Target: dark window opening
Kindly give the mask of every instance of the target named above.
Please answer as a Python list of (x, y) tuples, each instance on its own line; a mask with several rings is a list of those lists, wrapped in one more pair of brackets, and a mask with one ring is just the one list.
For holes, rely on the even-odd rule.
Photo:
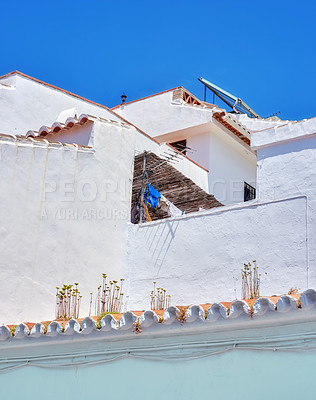
[(187, 140), (185, 139), (183, 140), (182, 140), (170, 143), (169, 144), (175, 148), (183, 154), (186, 155)]
[(244, 200), (245, 202), (248, 201), (255, 199), (256, 195), (256, 189), (250, 185), (248, 183), (244, 182)]

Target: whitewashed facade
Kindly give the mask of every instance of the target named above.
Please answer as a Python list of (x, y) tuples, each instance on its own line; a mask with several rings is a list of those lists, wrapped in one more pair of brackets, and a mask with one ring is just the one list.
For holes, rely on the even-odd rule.
[[(215, 108), (195, 106), (172, 101), (172, 91), (120, 107), (113, 111), (18, 73), (1, 78), (0, 105), (1, 195), (1, 273), (0, 290), (3, 307), (0, 321), (11, 324), (20, 320), (45, 320), (54, 318), (55, 288), (63, 283), (79, 282), (83, 296), (82, 315), (89, 314), (89, 292), (94, 292), (100, 283), (102, 273), (107, 273), (111, 279), (124, 277), (129, 309), (145, 309), (149, 306), (152, 281), (156, 281), (171, 294), (173, 304), (187, 304), (229, 300), (240, 297), (240, 269), (244, 263), (256, 259), (262, 271), (262, 295), (287, 293), (292, 286), (303, 290), (316, 285), (315, 234), (315, 119), (296, 123), (269, 121), (254, 121), (243, 116), (224, 116), (251, 138), (251, 148), (214, 118)], [(170, 149), (166, 143), (187, 137), (189, 147), (196, 148), (196, 163), (182, 155), (174, 167), (207, 191), (211, 191), (213, 183), (214, 194), (239, 192), (229, 206), (136, 226), (129, 223), (134, 155), (147, 150), (159, 155)], [(233, 183), (255, 180), (257, 199), (250, 202), (236, 204), (244, 195)]]

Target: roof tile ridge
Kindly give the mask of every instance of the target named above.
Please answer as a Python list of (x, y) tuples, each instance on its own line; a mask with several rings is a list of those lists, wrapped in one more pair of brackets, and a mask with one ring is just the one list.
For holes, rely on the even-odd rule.
[(275, 305), (273, 301), (274, 297), (260, 297), (256, 300), (254, 299), (236, 300), (230, 303), (230, 309), (226, 308), (221, 302), (212, 304), (205, 312), (201, 305), (195, 304), (188, 307), (180, 307), (170, 306), (164, 311), (162, 319), (155, 310), (151, 310), (143, 311), (141, 315), (137, 317), (136, 312), (127, 311), (120, 315), (120, 319), (116, 321), (110, 313), (101, 319), (98, 329), (93, 318), (89, 317), (84, 318), (80, 324), (77, 319), (70, 319), (66, 322), (54, 321), (50, 322), (45, 332), (43, 323), (21, 323), (15, 327), (15, 334), (9, 329), (14, 325), (4, 325), (0, 327), (0, 341), (4, 341), (8, 339), (24, 339), (30, 335), (34, 337), (72, 335), (78, 336), (92, 334), (98, 331), (105, 333), (109, 331), (131, 332), (141, 333), (142, 329), (157, 326), (174, 326), (180, 327), (189, 322), (189, 326), (202, 323), (206, 326), (217, 323), (239, 321), (251, 320), (263, 317), (272, 313), (280, 318), (283, 314), (303, 312), (316, 311), (316, 290), (312, 289), (307, 289), (297, 298), (289, 295), (277, 296), (278, 299)]

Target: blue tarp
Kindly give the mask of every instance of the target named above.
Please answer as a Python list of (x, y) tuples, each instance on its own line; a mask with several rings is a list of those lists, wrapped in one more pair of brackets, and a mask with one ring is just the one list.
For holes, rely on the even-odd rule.
[(144, 196), (145, 201), (153, 208), (157, 208), (158, 203), (158, 199), (161, 198), (161, 194), (155, 188), (149, 184), (147, 184), (146, 190)]

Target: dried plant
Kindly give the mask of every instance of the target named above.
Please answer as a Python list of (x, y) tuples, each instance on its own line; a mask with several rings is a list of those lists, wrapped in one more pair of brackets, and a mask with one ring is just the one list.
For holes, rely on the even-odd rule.
[(179, 307), (179, 313), (177, 315), (177, 319), (180, 323), (182, 325), (186, 322), (187, 318), (187, 307)]
[(71, 285), (63, 285), (62, 288), (56, 287), (56, 313), (55, 318), (58, 320), (75, 318), (79, 318), (79, 312), (81, 300), (82, 297), (79, 292), (78, 287), (79, 283), (75, 283), (75, 288)]
[(107, 282), (107, 275), (102, 273), (102, 283), (97, 289), (97, 293), (95, 303), (95, 315), (99, 315), (105, 313), (122, 313), (123, 309), (124, 301), (123, 284), (124, 280), (122, 277), (120, 280), (120, 286), (118, 285), (118, 281), (115, 280)]
[(45, 321), (47, 322), (42, 322), (43, 327), (44, 331), (44, 334), (48, 333), (47, 332), (48, 327), (51, 322), (52, 321)]
[(17, 327), (17, 325), (11, 325), (13, 326), (9, 326), (11, 327), (9, 328), (11, 336), (14, 336), (15, 335), (15, 331)]
[(170, 303), (171, 295), (166, 294), (166, 290), (162, 288), (156, 288), (156, 283), (158, 282), (153, 282), (154, 287), (152, 291), (150, 296), (151, 298), (151, 310), (163, 310), (169, 307)]
[(253, 318), (254, 314), (254, 308), (253, 304), (249, 306), (249, 308), (248, 313), (251, 319)]
[(253, 266), (250, 261), (248, 264), (244, 264), (244, 268), (241, 269), (242, 277), (242, 298), (245, 299), (250, 299), (257, 298), (259, 297), (260, 285), (260, 278), (261, 274), (259, 274), (258, 269), (259, 268), (256, 263), (256, 260), (253, 260)]
[(297, 287), (291, 287), (289, 291), (288, 290), (288, 295), (291, 295), (298, 294), (299, 290)]
[(139, 320), (137, 318), (137, 321), (132, 325), (134, 325), (133, 332), (136, 332), (134, 333), (138, 334), (142, 332), (142, 329), (141, 329)]

